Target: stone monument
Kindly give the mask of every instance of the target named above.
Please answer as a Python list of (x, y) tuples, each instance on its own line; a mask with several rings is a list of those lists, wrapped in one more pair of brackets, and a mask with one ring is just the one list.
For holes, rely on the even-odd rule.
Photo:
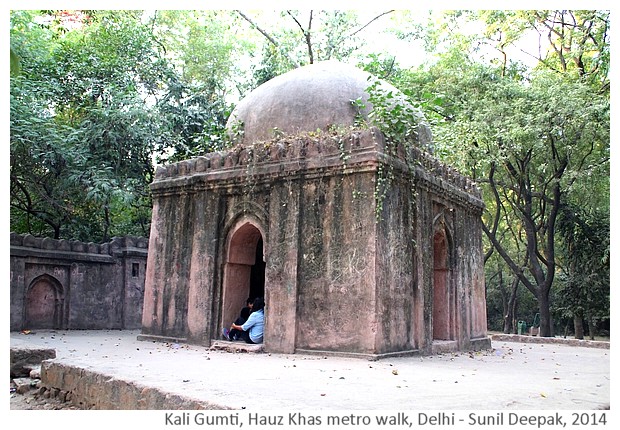
[(153, 210), (143, 308), (142, 337), (210, 345), (234, 319), (248, 297), (266, 297), (264, 350), (276, 353), (319, 353), (376, 358), (415, 353), (423, 354), (490, 347), (487, 330), (481, 225), (482, 202), (480, 191), (473, 182), (431, 156), (432, 133), (421, 117), (414, 144), (388, 141), (378, 128), (358, 126), (372, 108), (368, 99), (369, 74), (338, 62), (325, 62), (302, 67), (275, 78), (257, 88), (238, 104), (229, 121), (229, 130), (237, 144), (231, 149), (160, 167), (152, 184)]

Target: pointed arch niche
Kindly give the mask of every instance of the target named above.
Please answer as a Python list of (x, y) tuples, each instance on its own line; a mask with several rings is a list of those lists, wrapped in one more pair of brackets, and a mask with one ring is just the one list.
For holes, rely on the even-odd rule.
[(433, 340), (451, 340), (454, 338), (453, 327), (454, 308), (452, 299), (453, 293), (451, 284), (450, 245), (448, 236), (444, 223), (439, 223), (435, 230), (433, 238), (433, 314), (432, 318), (433, 334)]
[(224, 270), (222, 304), (222, 325), (227, 328), (238, 316), (241, 308), (245, 306), (248, 298), (264, 297), (265, 277), (264, 244), (263, 236), (258, 226), (254, 222), (247, 220), (242, 220), (231, 229), (227, 242), (227, 247), (225, 253), (226, 260)]
[(25, 297), (24, 328), (33, 329), (62, 329), (62, 320), (64, 300), (64, 294), (62, 285), (58, 280), (49, 275), (41, 275), (34, 279), (27, 289)]

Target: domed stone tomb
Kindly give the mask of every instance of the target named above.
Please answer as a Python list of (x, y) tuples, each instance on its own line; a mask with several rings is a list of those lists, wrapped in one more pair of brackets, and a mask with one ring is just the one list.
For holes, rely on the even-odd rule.
[(221, 342), (222, 328), (230, 327), (248, 297), (265, 297), (264, 350), (271, 352), (335, 354), (371, 358), (488, 348), (481, 228), (482, 199), (476, 184), (432, 156), (430, 132), (421, 115), (414, 143), (387, 141), (379, 128), (357, 125), (358, 114), (351, 100), (363, 100), (368, 114), (368, 74), (351, 66), (330, 62), (303, 67), (269, 81), (249, 94), (236, 108), (229, 122), (229, 130), (238, 140), (234, 148), (159, 167), (152, 185), (153, 207), (142, 320), (142, 339), (174, 340), (209, 345)]
[[(270, 80), (248, 94), (234, 109), (229, 119), (227, 126), (229, 133), (237, 143), (250, 144), (254, 142), (271, 140), (278, 133), (292, 134), (322, 130), (326, 131), (341, 126), (352, 126), (360, 119), (368, 120), (368, 114), (372, 107), (369, 98), (369, 87), (377, 81), (378, 90), (386, 94), (390, 91), (397, 102), (408, 104), (403, 93), (391, 85), (360, 69), (337, 61), (326, 61), (298, 68)], [(420, 121), (417, 130), (420, 145), (429, 147), (432, 139), (430, 130), (421, 111), (410, 107), (416, 111)], [(356, 105), (355, 101), (361, 102), (364, 108), (360, 110)]]

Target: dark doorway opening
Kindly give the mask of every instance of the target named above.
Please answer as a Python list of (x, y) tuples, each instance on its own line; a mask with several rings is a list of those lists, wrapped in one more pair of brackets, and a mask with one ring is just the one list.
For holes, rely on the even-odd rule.
[(249, 298), (264, 297), (265, 272), (265, 268), (266, 264), (263, 260), (263, 241), (261, 237), (258, 241), (256, 248), (256, 257), (255, 264), (251, 266), (251, 268)]

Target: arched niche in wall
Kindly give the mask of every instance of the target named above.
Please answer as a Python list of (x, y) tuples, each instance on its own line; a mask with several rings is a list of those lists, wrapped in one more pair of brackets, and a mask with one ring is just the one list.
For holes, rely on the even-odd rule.
[(25, 307), (23, 327), (30, 329), (62, 329), (64, 297), (64, 290), (60, 282), (52, 276), (46, 274), (39, 276), (32, 281), (26, 290), (25, 295)]

